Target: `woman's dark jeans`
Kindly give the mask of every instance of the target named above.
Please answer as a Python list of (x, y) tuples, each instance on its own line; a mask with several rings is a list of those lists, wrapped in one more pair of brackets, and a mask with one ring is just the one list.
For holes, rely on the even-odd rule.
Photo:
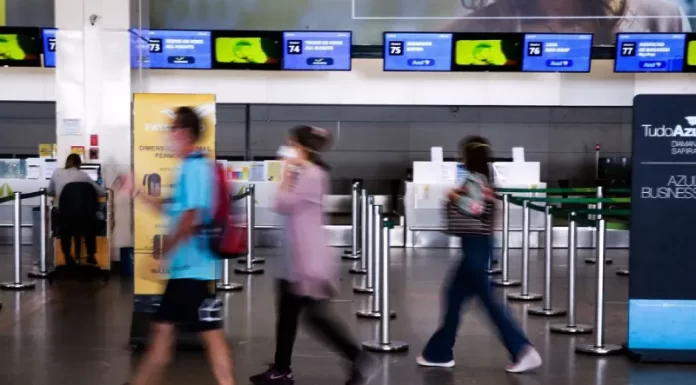
[(522, 331), (507, 313), (507, 309), (494, 298), (490, 282), (486, 271), (491, 253), (492, 245), (491, 236), (475, 235), (461, 236), (462, 258), (456, 270), (452, 272), (443, 292), (443, 316), (440, 327), (430, 339), (423, 351), (423, 357), (429, 362), (447, 362), (453, 360), (453, 349), (459, 325), (461, 321), (461, 309), (465, 302), (476, 296), (481, 300), (489, 316), (495, 325), (503, 342), (513, 361), (517, 359), (521, 351), (529, 342)]

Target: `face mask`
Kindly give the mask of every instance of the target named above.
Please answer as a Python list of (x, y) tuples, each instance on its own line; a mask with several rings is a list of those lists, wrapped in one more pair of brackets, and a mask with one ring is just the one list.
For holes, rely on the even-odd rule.
[(285, 159), (293, 159), (298, 157), (297, 152), (295, 148), (287, 146), (281, 146), (276, 153), (278, 157)]

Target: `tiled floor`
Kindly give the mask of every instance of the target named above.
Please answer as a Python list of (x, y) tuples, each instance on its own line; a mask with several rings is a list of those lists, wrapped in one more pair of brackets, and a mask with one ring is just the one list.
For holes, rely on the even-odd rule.
[[(456, 349), (457, 367), (452, 370), (425, 370), (414, 365), (414, 359), (437, 324), (440, 310), (439, 289), (448, 265), (456, 259), (456, 253), (446, 250), (396, 250), (392, 252), (392, 301), (398, 317), (392, 324), (393, 338), (409, 342), (412, 348), (408, 354), (380, 357), (384, 372), (374, 380), (374, 384), (423, 385), (477, 384), (563, 385), (691, 385), (696, 384), (696, 368), (688, 366), (650, 366), (633, 364), (624, 357), (597, 358), (577, 355), (574, 351), (575, 344), (592, 340), (592, 336), (572, 337), (548, 334), (547, 325), (563, 320), (526, 317), (527, 304), (510, 303), (511, 311), (520, 321), (545, 358), (545, 365), (538, 373), (520, 376), (506, 375), (502, 369), (507, 363), (506, 353), (492, 332), (477, 304), (466, 314)], [(115, 278), (106, 286), (63, 281), (50, 288), (42, 281), (33, 292), (0, 292), (0, 299), (4, 304), (0, 314), (0, 384), (63, 385), (121, 385), (128, 379), (134, 360), (128, 345), (132, 300), (132, 282)], [(273, 277), (277, 250), (261, 250), (258, 254), (267, 257), (266, 274), (259, 276), (233, 276), (236, 281), (246, 285), (242, 293), (222, 294), (226, 307), (225, 329), (234, 346), (238, 384), (246, 384), (248, 376), (264, 369), (272, 358), (274, 335), (274, 308)], [(342, 384), (340, 359), (304, 333), (298, 339), (293, 363), (298, 385)], [(606, 284), (607, 342), (621, 343), (625, 341), (626, 319), (627, 279), (613, 275), (616, 267), (609, 267)], [(347, 273), (350, 263), (343, 263), (342, 297), (333, 305), (360, 341), (372, 339), (378, 323), (371, 321), (358, 321), (353, 313), (367, 304), (369, 297), (353, 295), (351, 288), (355, 277)], [(206, 363), (201, 353), (183, 352), (178, 354), (165, 385), (214, 384)], [(591, 323), (593, 319), (594, 267), (580, 263), (578, 283), (578, 322)], [(564, 251), (558, 250), (554, 272), (554, 303), (565, 305), (566, 268)], [(10, 280), (12, 273), (10, 247), (0, 247), (0, 280)], [(542, 266), (539, 253), (532, 251), (531, 288), (540, 292)], [(626, 252), (610, 251), (617, 267), (626, 264)], [(513, 276), (519, 273), (519, 252), (514, 251)], [(586, 257), (589, 251), (581, 251), (579, 257)]]

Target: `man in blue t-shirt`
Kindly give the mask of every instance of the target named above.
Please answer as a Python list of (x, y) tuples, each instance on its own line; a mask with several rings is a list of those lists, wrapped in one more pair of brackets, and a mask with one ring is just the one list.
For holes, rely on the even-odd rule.
[(169, 234), (164, 238), (163, 257), (169, 264), (170, 277), (154, 320), (153, 330), (147, 354), (136, 372), (132, 385), (151, 385), (157, 382), (171, 356), (171, 350), (175, 342), (175, 330), (177, 326), (188, 332), (197, 333), (206, 347), (218, 385), (234, 385), (231, 353), (222, 329), (221, 318), (222, 308), (220, 300), (216, 299), (212, 284), (216, 277), (216, 260), (206, 241), (197, 235), (199, 226), (211, 222), (214, 210), (213, 193), (216, 183), (213, 163), (197, 150), (196, 145), (201, 133), (201, 120), (191, 107), (180, 107), (176, 111), (170, 134), (172, 150), (182, 161), (179, 175), (173, 190), (170, 207), (165, 209), (160, 199), (143, 194), (136, 194), (152, 208), (167, 215), (170, 221)]

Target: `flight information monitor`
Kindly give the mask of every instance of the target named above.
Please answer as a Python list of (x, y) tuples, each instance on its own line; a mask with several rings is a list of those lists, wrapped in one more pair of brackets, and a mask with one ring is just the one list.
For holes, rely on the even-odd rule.
[(452, 64), (452, 33), (408, 33), (386, 32), (384, 35), (384, 71), (450, 71)]
[(213, 69), (277, 70), (281, 70), (284, 51), (282, 45), (283, 33), (276, 31), (243, 31), (239, 30), (229, 31), (213, 31)]
[(0, 27), (0, 66), (13, 67), (42, 67), (41, 55), (42, 51), (41, 36), (41, 32), (39, 28), (29, 27)]
[(523, 50), (523, 35), (516, 33), (454, 33), (453, 38), (453, 45), (454, 49), (452, 71), (499, 72), (514, 72), (522, 70)]
[(671, 33), (657, 34), (623, 33), (617, 35), (615, 68), (615, 72), (680, 72), (684, 70), (686, 39), (686, 33)]
[(149, 54), (149, 63), (142, 66), (153, 69), (211, 69), (212, 65), (211, 31), (177, 30), (147, 30), (142, 33), (143, 37), (147, 42)]
[(283, 67), (284, 70), (303, 70), (336, 71), (347, 71), (351, 70), (351, 55), (352, 33), (346, 32), (293, 31), (293, 32), (283, 32), (283, 44), (284, 48)]
[(56, 29), (52, 28), (42, 28), (43, 50), (44, 54), (43, 59), (44, 67), (51, 68), (55, 68), (56, 58)]
[(524, 40), (524, 53), (522, 70), (525, 72), (589, 72), (591, 67), (591, 55), (593, 36), (592, 34), (526, 34)]

